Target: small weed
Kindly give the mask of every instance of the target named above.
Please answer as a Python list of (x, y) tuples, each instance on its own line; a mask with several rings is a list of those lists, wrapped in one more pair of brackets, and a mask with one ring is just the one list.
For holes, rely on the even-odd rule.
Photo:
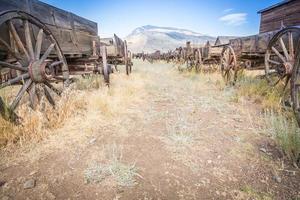
[(240, 189), (240, 190), (247, 195), (247, 199), (251, 199), (264, 200), (271, 200), (273, 199), (271, 195), (268, 194), (263, 192), (259, 192), (255, 190), (255, 189), (250, 186), (245, 186)]
[(98, 164), (94, 163), (89, 167), (85, 170), (85, 179), (87, 183), (93, 182), (96, 183), (102, 182), (107, 177), (111, 176), (114, 178), (118, 185), (123, 186), (133, 186), (137, 184), (136, 179), (135, 181), (135, 176), (141, 176), (137, 173), (137, 169), (135, 165), (128, 165), (123, 163), (122, 160), (122, 152), (121, 148), (117, 146), (114, 144), (105, 149), (108, 161), (108, 163), (106, 164)]

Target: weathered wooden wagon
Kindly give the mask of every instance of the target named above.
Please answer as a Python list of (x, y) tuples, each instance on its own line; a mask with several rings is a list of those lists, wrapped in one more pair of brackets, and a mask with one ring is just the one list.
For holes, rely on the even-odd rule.
[[(238, 38), (230, 40), (228, 45), (225, 46), (222, 52), (221, 67), (222, 74), (226, 81), (233, 84), (238, 78), (238, 71), (245, 68), (250, 70), (255, 69), (264, 69), (266, 78), (271, 86), (283, 85), (282, 95), (290, 93), (291, 101), (297, 120), (300, 126), (300, 109), (299, 88), (300, 84), (299, 75), (299, 62), (296, 62), (296, 55), (299, 54), (300, 42), (300, 0), (286, 0), (282, 2), (265, 9), (258, 12), (261, 16), (260, 30), (259, 34), (251, 36)], [(288, 88), (290, 89), (289, 93), (285, 90)]]
[(236, 37), (219, 36), (216, 40), (214, 44), (215, 45), (211, 45), (209, 40), (205, 45), (197, 44), (192, 44), (189, 42), (187, 42), (185, 47), (183, 47), (179, 48), (178, 57), (179, 62), (182, 63), (186, 63), (187, 67), (188, 70), (192, 70), (194, 67), (196, 72), (202, 71), (203, 70), (203, 66), (204, 64), (209, 66), (218, 65), (220, 62), (222, 55), (223, 47), (229, 44), (229, 39), (235, 38)]
[(28, 94), (30, 104), (33, 109), (42, 96), (45, 96), (49, 103), (55, 106), (55, 101), (52, 95), (61, 95), (61, 89), (70, 84), (70, 75), (74, 75), (90, 73), (95, 73), (104, 74), (105, 81), (109, 83), (109, 75), (106, 63), (106, 51), (105, 47), (100, 47), (97, 23), (85, 19), (74, 14), (46, 4), (37, 0), (0, 0), (0, 89), (3, 90), (15, 91), (16, 85), (20, 85), (15, 97), (10, 105), (6, 105), (0, 97), (0, 111), (2, 116), (7, 119), (15, 120), (16, 116), (14, 112), (24, 95)]
[(126, 69), (126, 74), (128, 75), (131, 73), (132, 69), (132, 65), (133, 65), (132, 61), (132, 57), (131, 53), (128, 49), (126, 40), (124, 41), (114, 34), (115, 35), (111, 38), (101, 38), (100, 40), (101, 46), (106, 46), (107, 52), (107, 62), (110, 64), (114, 65), (117, 70), (117, 65), (121, 65), (119, 64), (125, 65)]
[(292, 74), (293, 66), (295, 62), (295, 54), (297, 49), (300, 32), (300, 0), (286, 0), (282, 2), (265, 9), (258, 12), (261, 16), (260, 30), (259, 34), (245, 37), (242, 37), (230, 40), (228, 45), (224, 47), (222, 52), (221, 67), (222, 74), (227, 81), (232, 83), (236, 82), (238, 70), (243, 68), (250, 69), (265, 69), (266, 78), (269, 80), (270, 84), (275, 85), (283, 81), (286, 87), (288, 84)]
[[(200, 68), (201, 62), (202, 62), (200, 49), (193, 44), (194, 45), (193, 47), (190, 41), (187, 41), (185, 47), (180, 47), (175, 49), (173, 57), (176, 59), (177, 63), (182, 64), (184, 64), (185, 62), (187, 70), (191, 71), (194, 67), (197, 72), (198, 72)], [(181, 70), (181, 66), (179, 66), (179, 70)]]

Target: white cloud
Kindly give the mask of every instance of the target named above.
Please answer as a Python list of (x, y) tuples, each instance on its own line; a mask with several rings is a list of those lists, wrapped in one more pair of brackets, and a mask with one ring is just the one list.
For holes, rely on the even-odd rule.
[(247, 13), (235, 13), (231, 14), (225, 15), (218, 19), (228, 25), (234, 26), (238, 26), (243, 24), (247, 22)]
[(233, 8), (230, 8), (223, 10), (223, 13), (228, 13), (234, 10)]

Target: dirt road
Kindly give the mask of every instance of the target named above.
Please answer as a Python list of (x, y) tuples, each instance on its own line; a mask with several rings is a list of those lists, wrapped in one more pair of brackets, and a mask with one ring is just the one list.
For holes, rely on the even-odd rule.
[(129, 78), (122, 74), (113, 75), (111, 88), (81, 91), (82, 98), (86, 99), (86, 107), (68, 120), (62, 128), (49, 131), (49, 137), (41, 142), (23, 146), (12, 152), (1, 151), (0, 180), (0, 196), (3, 200), (12, 199), (285, 199), (300, 198), (300, 172), (280, 162), (278, 151), (270, 138), (265, 136), (259, 125), (261, 121), (258, 108), (249, 102), (235, 103), (231, 100), (232, 89), (218, 90), (218, 75), (203, 75), (181, 74), (170, 64), (158, 63), (152, 64), (135, 61), (133, 74)]

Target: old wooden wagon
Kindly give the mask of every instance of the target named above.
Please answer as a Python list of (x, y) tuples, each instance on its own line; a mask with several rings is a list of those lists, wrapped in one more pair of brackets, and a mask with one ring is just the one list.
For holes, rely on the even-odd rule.
[(187, 64), (187, 68), (188, 70), (192, 70), (194, 68), (196, 72), (202, 71), (203, 70), (203, 66), (204, 64), (209, 66), (218, 65), (220, 62), (222, 55), (223, 47), (229, 44), (229, 40), (234, 38), (236, 37), (220, 36), (216, 39), (216, 40), (212, 46), (210, 42), (211, 41), (207, 41), (205, 45), (197, 44), (191, 44), (191, 42), (187, 42), (185, 47), (182, 47), (178, 49), (180, 50), (178, 53), (178, 59), (181, 63), (185, 62)]
[(295, 53), (299, 38), (300, 28), (299, 30), (300, 22), (300, 1), (296, 0), (286, 0), (282, 2), (265, 9), (258, 12), (261, 16), (261, 21), (259, 34), (245, 37), (242, 37), (230, 40), (228, 45), (225, 46), (222, 52), (221, 69), (223, 75), (228, 82), (235, 82), (238, 70), (242, 68), (251, 69), (265, 69), (266, 77), (273, 86), (284, 80), (286, 87), (292, 75), (292, 69), (295, 62)]
[(16, 85), (20, 85), (17, 90), (15, 97), (10, 105), (5, 104), (2, 98), (0, 98), (0, 111), (2, 116), (7, 119), (15, 120), (16, 116), (14, 112), (24, 95), (28, 94), (29, 103), (33, 109), (42, 96), (45, 96), (49, 103), (55, 106), (55, 101), (53, 95), (60, 95), (64, 87), (70, 83), (70, 75), (74, 75), (90, 73), (95, 73), (104, 74), (105, 81), (109, 83), (109, 75), (106, 63), (106, 51), (105, 47), (100, 47), (100, 41), (98, 35), (98, 28), (96, 23), (78, 16), (74, 14), (46, 4), (37, 0), (0, 0), (0, 70), (1, 74), (0, 79), (0, 89), (3, 90), (15, 91)]
[[(238, 77), (238, 71), (245, 68), (250, 70), (255, 69), (265, 69), (265, 76), (271, 86), (275, 86), (282, 85), (282, 94), (289, 94), (298, 123), (300, 123), (299, 85), (300, 87), (299, 76), (299, 66), (296, 61), (296, 56), (298, 53), (300, 46), (300, 0), (286, 0), (258, 12), (261, 16), (260, 30), (259, 34), (230, 40), (228, 45), (225, 46), (222, 52), (221, 67), (222, 75), (228, 83), (234, 83)], [(285, 90), (289, 88), (289, 93)]]
[(127, 46), (127, 42), (122, 40), (118, 36), (114, 34), (115, 35), (111, 38), (101, 38), (100, 40), (101, 46), (105, 46), (107, 50), (107, 62), (110, 64), (114, 65), (117, 70), (117, 65), (125, 65), (126, 69), (126, 74), (128, 75), (131, 73), (132, 69), (132, 65), (133, 65), (132, 61), (132, 57), (131, 53), (128, 49)]
[(194, 67), (197, 72), (198, 72), (202, 61), (200, 49), (194, 45), (193, 43), (194, 47), (190, 41), (187, 41), (185, 47), (182, 47), (176, 48), (172, 56), (173, 57), (177, 60), (175, 61), (180, 64), (178, 67), (179, 67), (179, 70), (181, 70), (181, 65), (185, 63), (186, 65), (187, 70), (191, 71)]

